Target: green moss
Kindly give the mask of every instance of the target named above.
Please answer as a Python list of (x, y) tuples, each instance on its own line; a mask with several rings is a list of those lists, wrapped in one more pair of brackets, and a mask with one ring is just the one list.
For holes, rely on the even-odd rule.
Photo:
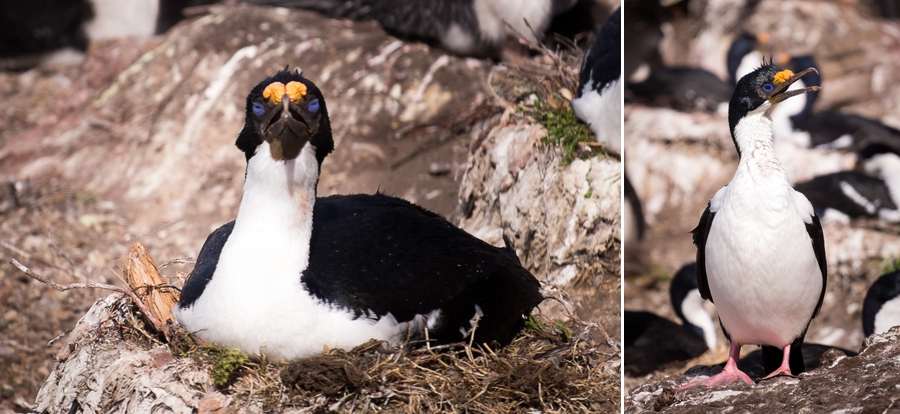
[(208, 344), (199, 348), (200, 354), (212, 364), (209, 374), (215, 384), (220, 387), (225, 387), (233, 380), (235, 372), (250, 358), (246, 354), (236, 349), (229, 348), (214, 344)]
[(583, 155), (591, 156), (596, 154), (582, 151), (580, 143), (593, 142), (593, 137), (587, 126), (578, 119), (570, 105), (557, 95), (552, 95), (542, 102), (539, 98), (534, 101), (535, 117), (538, 121), (547, 131), (547, 136), (544, 140), (545, 145), (550, 145), (560, 148), (563, 153), (562, 165), (568, 165), (575, 159)]
[(533, 314), (529, 314), (529, 315), (525, 322), (525, 328), (541, 332), (545, 331), (545, 327)]
[(882, 274), (891, 273), (900, 270), (900, 259), (884, 259), (881, 266), (882, 268)]
[(556, 321), (555, 325), (556, 329), (561, 332), (567, 341), (572, 339), (572, 331), (565, 326), (561, 323)]

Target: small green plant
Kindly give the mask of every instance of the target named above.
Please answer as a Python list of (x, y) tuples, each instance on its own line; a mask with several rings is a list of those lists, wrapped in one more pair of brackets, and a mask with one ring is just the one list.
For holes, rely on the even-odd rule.
[(220, 387), (225, 387), (232, 381), (235, 371), (243, 365), (248, 360), (248, 356), (239, 350), (225, 347), (213, 344), (205, 345), (200, 348), (201, 354), (213, 364), (210, 370), (210, 376), (215, 384)]
[(891, 273), (900, 270), (900, 259), (889, 259), (885, 258), (882, 263), (882, 270), (883, 268), (882, 274)]
[(566, 327), (561, 323), (556, 321), (555, 325), (556, 329), (562, 333), (566, 339), (566, 340), (570, 340), (572, 338), (572, 334), (571, 330)]
[(545, 331), (545, 327), (533, 314), (529, 314), (529, 315), (525, 322), (525, 328), (541, 332)]
[(587, 126), (579, 121), (570, 105), (563, 103), (562, 98), (552, 95), (546, 101), (534, 100), (534, 107), (537, 112), (537, 118), (539, 123), (547, 129), (547, 136), (544, 140), (545, 145), (552, 145), (563, 149), (563, 165), (568, 165), (577, 157), (580, 150), (580, 143), (592, 141), (592, 136)]

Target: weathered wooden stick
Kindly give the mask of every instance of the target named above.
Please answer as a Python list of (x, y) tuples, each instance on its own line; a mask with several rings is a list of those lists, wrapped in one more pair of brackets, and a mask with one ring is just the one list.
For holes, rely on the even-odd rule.
[(140, 243), (135, 243), (129, 251), (124, 266), (124, 273), (126, 282), (142, 301), (154, 318), (166, 325), (175, 321), (172, 309), (177, 301), (177, 292), (160, 274), (152, 258)]
[(158, 319), (151, 313), (137, 295), (133, 291), (112, 285), (97, 283), (75, 283), (63, 285), (53, 282), (46, 278), (34, 272), (30, 269), (19, 262), (15, 259), (11, 259), (10, 262), (21, 271), (30, 277), (43, 283), (58, 291), (67, 291), (73, 289), (95, 288), (108, 290), (128, 295), (154, 326), (168, 338), (167, 330), (165, 325), (160, 323)]

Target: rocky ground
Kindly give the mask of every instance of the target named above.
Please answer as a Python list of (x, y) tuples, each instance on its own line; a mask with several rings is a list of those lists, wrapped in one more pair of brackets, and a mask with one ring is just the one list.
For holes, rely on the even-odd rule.
[[(688, 15), (674, 22), (661, 47), (668, 64), (694, 64), (724, 75), (724, 53), (734, 33), (766, 31), (772, 38), (772, 52), (812, 53), (820, 63), (824, 86), (816, 110), (833, 109), (873, 117), (895, 127), (900, 126), (900, 105), (895, 98), (900, 90), (895, 82), (881, 83), (887, 71), (894, 77), (900, 60), (900, 24), (868, 16), (862, 4), (855, 2), (711, 1), (691, 3)], [(725, 115), (696, 112), (691, 113), (625, 104), (626, 172), (643, 201), (649, 229), (640, 246), (625, 246), (629, 258), (625, 265), (624, 309), (647, 310), (676, 321), (668, 296), (669, 279), (683, 265), (694, 260), (695, 250), (689, 235), (710, 197), (731, 179), (737, 160)], [(713, 392), (705, 389), (662, 398), (655, 408), (677, 412), (704, 412), (729, 407), (736, 412), (778, 411), (780, 406), (794, 412), (810, 406), (816, 413), (841, 408), (881, 411), (894, 406), (892, 400), (876, 397), (880, 392), (893, 393), (894, 385), (873, 378), (897, 376), (896, 366), (888, 364), (858, 370), (852, 367), (865, 367), (866, 355), (823, 367), (798, 381), (783, 379), (750, 387), (738, 385)], [(848, 224), (832, 223), (824, 225), (829, 271), (828, 286), (821, 315), (811, 323), (806, 341), (858, 350), (864, 339), (861, 328), (861, 302), (869, 285), (900, 256), (900, 228), (867, 220), (857, 220)], [(719, 332), (720, 349), (686, 365), (642, 378), (625, 378), (626, 411), (653, 410), (660, 392), (689, 381), (683, 374), (688, 366), (724, 363), (727, 343)], [(793, 183), (819, 174), (852, 168), (853, 155), (836, 152), (807, 151), (785, 146), (777, 150)], [(871, 384), (848, 393), (854, 398), (815, 390), (843, 388), (841, 381)], [(896, 358), (892, 351), (867, 358)], [(766, 405), (762, 401), (778, 402), (786, 405)], [(804, 397), (817, 402), (800, 402)]]
[[(409, 199), (458, 222), (462, 217), (458, 193), (474, 143), (482, 143), (496, 125), (527, 128), (528, 122), (506, 106), (520, 101), (510, 66), (448, 55), (422, 44), (400, 41), (385, 34), (377, 25), (324, 19), (312, 13), (228, 5), (181, 24), (165, 36), (149, 40), (124, 39), (93, 44), (83, 66), (41, 68), (22, 73), (0, 73), (0, 260), (0, 344), (0, 409), (26, 410), (52, 369), (64, 335), (103, 292), (95, 290), (57, 292), (25, 276), (7, 262), (14, 257), (57, 283), (96, 282), (121, 285), (121, 261), (130, 245), (139, 240), (163, 267), (163, 272), (176, 286), (191, 268), (190, 261), (211, 229), (233, 218), (240, 198), (245, 160), (232, 143), (243, 122), (245, 93), (262, 78), (287, 65), (299, 67), (325, 92), (338, 149), (324, 161), (318, 194), (382, 191)], [(618, 223), (613, 196), (618, 196), (618, 161), (589, 156), (572, 163), (567, 198), (582, 200), (564, 245), (572, 248), (572, 239), (585, 240), (585, 234), (598, 235), (590, 250), (564, 253), (540, 267), (533, 259), (535, 275), (565, 288), (585, 320), (601, 322), (613, 339), (606, 352), (614, 352), (619, 330)], [(506, 218), (490, 221), (473, 220), (466, 229), (486, 235)], [(528, 142), (530, 151), (544, 163), (554, 159), (539, 138)], [(589, 270), (560, 279), (555, 275), (578, 261), (587, 261)], [(554, 73), (555, 60), (539, 56), (524, 63), (551, 68), (527, 74)], [(491, 217), (491, 209), (468, 211), (469, 217)], [(612, 388), (602, 398), (618, 401), (618, 390)], [(547, 164), (531, 167), (532, 159), (520, 167), (543, 171)], [(568, 59), (568, 74), (575, 73), (575, 60)], [(520, 255), (535, 251), (517, 243)], [(558, 81), (551, 92), (559, 94)]]

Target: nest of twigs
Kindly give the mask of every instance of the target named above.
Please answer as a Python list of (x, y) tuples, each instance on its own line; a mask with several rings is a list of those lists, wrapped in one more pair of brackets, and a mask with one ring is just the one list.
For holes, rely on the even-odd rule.
[[(542, 412), (613, 412), (619, 409), (621, 356), (615, 342), (608, 339), (594, 340), (591, 334), (599, 327), (573, 319), (566, 325), (533, 315), (519, 336), (508, 346), (497, 349), (465, 343), (432, 347), (422, 343), (407, 343), (396, 349), (374, 340), (348, 351), (327, 349), (319, 356), (283, 363), (273, 363), (259, 357), (248, 357), (237, 351), (214, 346), (197, 346), (188, 333), (163, 314), (147, 318), (141, 309), (154, 313), (159, 301), (169, 303), (173, 288), (145, 281), (143, 286), (131, 286), (134, 291), (160, 293), (110, 297), (97, 303), (66, 339), (65, 354), (57, 356), (60, 361), (80, 359), (75, 354), (88, 352), (112, 365), (118, 360), (140, 360), (139, 354), (151, 355), (152, 363), (142, 369), (165, 370), (166, 381), (154, 380), (153, 387), (173, 387), (172, 382), (191, 381), (185, 388), (197, 389), (197, 378), (205, 378), (203, 387), (231, 397), (227, 409), (255, 407), (269, 413), (298, 407), (313, 412), (397, 412), (418, 413), (451, 412), (506, 413), (538, 410)], [(135, 265), (127, 273), (155, 274), (155, 266), (140, 246), (134, 246), (128, 260)], [(89, 390), (65, 389), (75, 395), (74, 400), (86, 403)], [(104, 406), (94, 408), (111, 410), (124, 407)], [(43, 278), (27, 270), (32, 277)], [(146, 393), (151, 399), (155, 391)], [(64, 288), (82, 287), (55, 285)]]

